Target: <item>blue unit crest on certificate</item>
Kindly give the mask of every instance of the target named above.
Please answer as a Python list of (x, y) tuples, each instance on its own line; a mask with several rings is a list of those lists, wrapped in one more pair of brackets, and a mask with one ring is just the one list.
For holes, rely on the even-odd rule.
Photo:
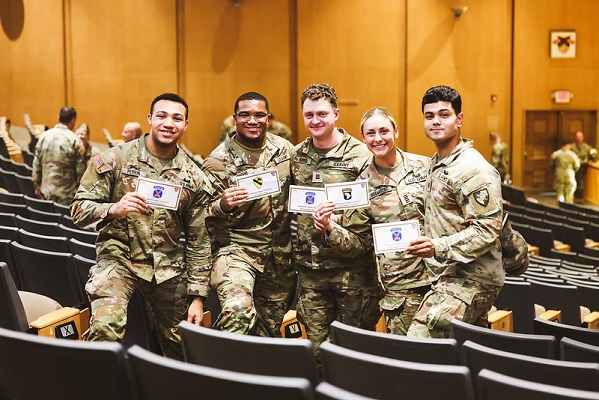
[(310, 205), (315, 203), (315, 196), (316, 196), (315, 192), (305, 192), (305, 200), (306, 204), (310, 204)]
[(391, 229), (391, 236), (393, 241), (401, 241), (402, 237), (402, 232), (401, 234), (402, 229), (400, 228), (395, 228)]
[(164, 188), (165, 187), (156, 185), (153, 189), (153, 198), (159, 199), (162, 197), (164, 190)]

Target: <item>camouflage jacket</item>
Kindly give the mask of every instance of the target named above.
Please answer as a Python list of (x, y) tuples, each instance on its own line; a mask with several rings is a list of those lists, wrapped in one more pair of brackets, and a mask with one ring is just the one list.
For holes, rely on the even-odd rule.
[(509, 149), (506, 143), (501, 142), (497, 143), (493, 146), (492, 155), (492, 164), (498, 171), (502, 177), (509, 171)]
[(576, 143), (572, 143), (570, 147), (570, 150), (574, 152), (578, 157), (580, 161), (581, 164), (586, 164), (590, 159), (590, 153), (593, 148), (592, 146), (587, 143), (581, 143), (583, 144), (579, 145)]
[[(370, 162), (371, 154), (365, 145), (341, 129), (339, 129), (344, 135), (340, 143), (328, 151), (325, 155), (319, 156), (312, 143), (312, 137), (308, 138), (294, 148), (291, 167), (294, 184), (302, 186), (322, 187), (326, 184), (353, 181), (364, 171)], [(372, 241), (367, 239), (363, 242), (370, 242), (369, 246), (360, 250), (355, 250), (353, 254), (348, 254), (338, 246), (331, 246), (324, 232), (317, 231), (314, 227), (311, 214), (297, 214), (297, 220), (298, 238), (294, 253), (296, 264), (313, 269), (347, 268), (351, 266), (362, 265), (366, 268), (375, 266), (374, 254), (372, 250)], [(342, 212), (336, 210), (335, 214), (342, 220)]]
[(435, 249), (435, 257), (425, 260), (432, 269), (444, 276), (455, 277), (462, 277), (490, 285), (503, 286), (505, 274), (503, 270), (499, 238), (502, 226), (501, 184), (499, 174), (473, 147), (473, 141), (463, 138), (461, 143), (446, 157), (439, 159), (436, 153), (433, 157), (427, 183), (428, 190), (425, 199), (425, 211), (424, 234), (432, 239)]
[(573, 151), (558, 149), (551, 154), (551, 166), (555, 173), (556, 181), (574, 181), (575, 177), (575, 173), (580, 167), (580, 160)]
[[(329, 236), (329, 243), (347, 253), (352, 254), (358, 249), (372, 248), (371, 224), (375, 224), (418, 219), (422, 233), (424, 219), (424, 194), (430, 159), (427, 157), (404, 152), (398, 149), (399, 164), (391, 169), (381, 169), (372, 161), (367, 169), (360, 175), (360, 179), (368, 179), (370, 194), (370, 207), (344, 211), (342, 227), (336, 223)], [(392, 296), (391, 291), (400, 290), (430, 285), (430, 278), (422, 258), (407, 255), (402, 251), (377, 254), (379, 275), (387, 296)]]
[[(99, 230), (99, 234), (96, 242), (97, 259), (114, 259), (124, 263), (140, 278), (150, 282), (155, 277), (157, 284), (185, 273), (188, 280), (188, 295), (207, 296), (211, 266), (210, 239), (204, 222), (206, 205), (212, 200), (213, 189), (198, 166), (182, 151), (178, 151), (174, 159), (163, 168), (145, 146), (145, 135), (138, 139), (114, 147), (94, 157), (83, 178), (71, 206), (73, 221), (82, 228)], [(154, 179), (162, 179), (183, 186), (177, 211), (153, 206), (143, 213), (129, 213), (124, 218), (105, 219), (111, 204), (118, 202), (127, 192), (136, 191), (138, 176)], [(185, 243), (181, 242), (183, 231)]]
[(50, 129), (42, 134), (35, 148), (32, 177), (35, 187), (40, 189), (45, 199), (55, 201), (61, 204), (68, 205), (75, 194), (81, 177), (85, 171), (86, 165), (83, 155), (85, 151), (83, 143), (79, 137), (62, 124), (57, 124), (54, 128)]
[(92, 157), (100, 153), (99, 149), (97, 147), (90, 144), (85, 150), (84, 155), (84, 160), (87, 166), (91, 161)]
[(218, 194), (236, 184), (235, 177), (271, 169), (277, 169), (281, 188), (280, 193), (245, 202), (227, 214), (220, 208), (220, 195), (211, 203), (208, 209), (206, 221), (212, 240), (213, 256), (229, 251), (241, 250), (241, 255), (250, 256), (249, 262), (262, 272), (267, 259), (273, 254), (278, 270), (291, 268), (291, 249), (290, 214), (287, 210), (286, 202), (288, 197), (290, 180), (290, 158), (293, 145), (287, 140), (266, 132), (266, 143), (257, 163), (251, 163), (247, 151), (234, 139), (234, 135), (229, 135), (204, 161), (202, 168)]

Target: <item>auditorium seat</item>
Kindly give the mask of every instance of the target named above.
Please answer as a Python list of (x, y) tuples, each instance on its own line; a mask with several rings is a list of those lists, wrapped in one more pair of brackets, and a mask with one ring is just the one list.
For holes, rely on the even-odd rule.
[(35, 210), (48, 212), (53, 213), (54, 211), (53, 201), (41, 199), (32, 196), (24, 195), (24, 203), (28, 206), (34, 208)]
[[(181, 399), (203, 398), (210, 399), (269, 399), (308, 400), (312, 399), (313, 390), (309, 381), (305, 378), (273, 376), (266, 376), (257, 374), (243, 373), (192, 364), (159, 356), (138, 346), (134, 346), (128, 349), (128, 363), (134, 389), (139, 398), (146, 400)], [(260, 359), (253, 359), (254, 364), (259, 364), (264, 361)]]
[(589, 344), (573, 339), (564, 336), (560, 341), (560, 356), (562, 360), (582, 362), (599, 362), (599, 346)]
[(494, 330), (477, 326), (454, 319), (450, 323), (451, 337), (457, 340), (459, 346), (468, 340), (500, 350), (526, 355), (544, 358), (552, 359), (556, 358), (557, 341), (555, 337), (548, 335), (513, 333)]
[(83, 398), (91, 400), (129, 400), (133, 398), (130, 387), (123, 346), (117, 343), (101, 342), (89, 342), (42, 337), (8, 330), (0, 328), (0, 398), (29, 399), (58, 398), (62, 400), (78, 400)]
[(542, 384), (508, 376), (488, 370), (484, 370), (476, 377), (478, 385), (481, 389), (478, 395), (479, 400), (498, 400), (515, 399), (538, 400), (599, 400), (599, 393), (559, 387), (560, 386)]
[(19, 243), (20, 243), (26, 246), (42, 250), (60, 252), (70, 252), (70, 248), (66, 237), (41, 235), (27, 231), (23, 229), (18, 229)]
[(590, 329), (577, 326), (573, 326), (545, 320), (540, 318), (535, 318), (534, 325), (535, 333), (539, 335), (550, 335), (556, 338), (558, 343), (564, 336), (578, 341), (590, 344), (595, 346), (599, 346), (599, 330)]
[(315, 389), (315, 400), (376, 400), (372, 398), (364, 396), (342, 389), (327, 382), (320, 382)]
[[(462, 354), (465, 366), (469, 368), (471, 375), (476, 377), (482, 369), (486, 369), (532, 382), (551, 384), (574, 389), (599, 391), (599, 363), (586, 363), (547, 359), (508, 352), (475, 343), (467, 340), (462, 346)], [(477, 390), (475, 378), (474, 390)]]
[(367, 354), (342, 347), (325, 341), (320, 347), (320, 353), (323, 380), (333, 385), (357, 394), (378, 399), (395, 399), (400, 398), (426, 400), (436, 400), (440, 398), (455, 399), (473, 399), (473, 393), (470, 372), (466, 367), (457, 365), (449, 365), (431, 364), (399, 360)]
[[(185, 361), (190, 363), (238, 372), (251, 373), (274, 376), (290, 376), (306, 378), (314, 387), (318, 381), (315, 356), (311, 342), (306, 339), (297, 339), (271, 338), (236, 334), (194, 325), (186, 321), (182, 321), (179, 326)], [(257, 364), (256, 360), (261, 360)]]
[(449, 338), (417, 338), (370, 331), (351, 326), (335, 320), (331, 325), (331, 342), (339, 346), (369, 354), (401, 360), (435, 364), (460, 365), (460, 355), (456, 340)]
[(515, 333), (534, 334), (533, 322), (535, 315), (535, 307), (532, 298), (532, 289), (530, 283), (526, 282), (514, 282), (506, 279), (505, 283), (496, 299), (494, 304), (498, 310), (511, 310), (513, 313), (513, 325)]

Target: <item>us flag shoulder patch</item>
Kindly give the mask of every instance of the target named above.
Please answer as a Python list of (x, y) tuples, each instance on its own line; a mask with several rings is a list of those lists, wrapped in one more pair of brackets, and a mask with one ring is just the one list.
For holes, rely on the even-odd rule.
[(104, 166), (104, 161), (101, 156), (100, 153), (93, 158), (93, 164), (96, 168), (100, 168), (103, 164)]

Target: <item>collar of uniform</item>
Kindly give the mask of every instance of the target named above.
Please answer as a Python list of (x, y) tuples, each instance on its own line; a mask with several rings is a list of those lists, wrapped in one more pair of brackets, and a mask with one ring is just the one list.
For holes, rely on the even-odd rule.
[[(232, 156), (234, 160), (238, 159), (242, 160), (246, 163), (245, 153), (243, 149), (233, 137), (233, 134), (225, 139), (225, 146), (226, 148)], [(277, 145), (273, 139), (274, 135), (266, 131), (266, 139), (264, 149), (267, 155), (265, 161), (265, 165), (269, 164), (273, 158), (277, 156), (281, 150)]]
[[(339, 154), (344, 154), (347, 146), (349, 144), (349, 140), (351, 136), (342, 128), (337, 128), (337, 130), (343, 134), (341, 141), (327, 152), (322, 158), (332, 158)], [(300, 147), (300, 151), (307, 157), (312, 158), (314, 161), (318, 161), (319, 158), (316, 154), (315, 148), (312, 137), (310, 137), (305, 140), (303, 145)], [(311, 148), (315, 150), (312, 153), (310, 150)], [(311, 154), (315, 156), (311, 157)]]
[[(149, 134), (148, 132), (142, 136), (134, 141), (138, 148), (138, 160), (147, 164), (150, 164), (150, 157), (157, 157), (151, 154), (147, 148), (145, 141), (145, 139)], [(170, 165), (172, 166), (168, 169), (182, 169), (183, 164), (185, 155), (183, 151), (180, 151), (179, 147), (177, 146), (175, 157), (172, 159)]]
[(470, 139), (462, 138), (460, 143), (455, 147), (451, 154), (439, 160), (437, 152), (433, 157), (432, 162), (433, 165), (448, 165), (450, 164), (466, 150), (473, 147), (473, 141)]

